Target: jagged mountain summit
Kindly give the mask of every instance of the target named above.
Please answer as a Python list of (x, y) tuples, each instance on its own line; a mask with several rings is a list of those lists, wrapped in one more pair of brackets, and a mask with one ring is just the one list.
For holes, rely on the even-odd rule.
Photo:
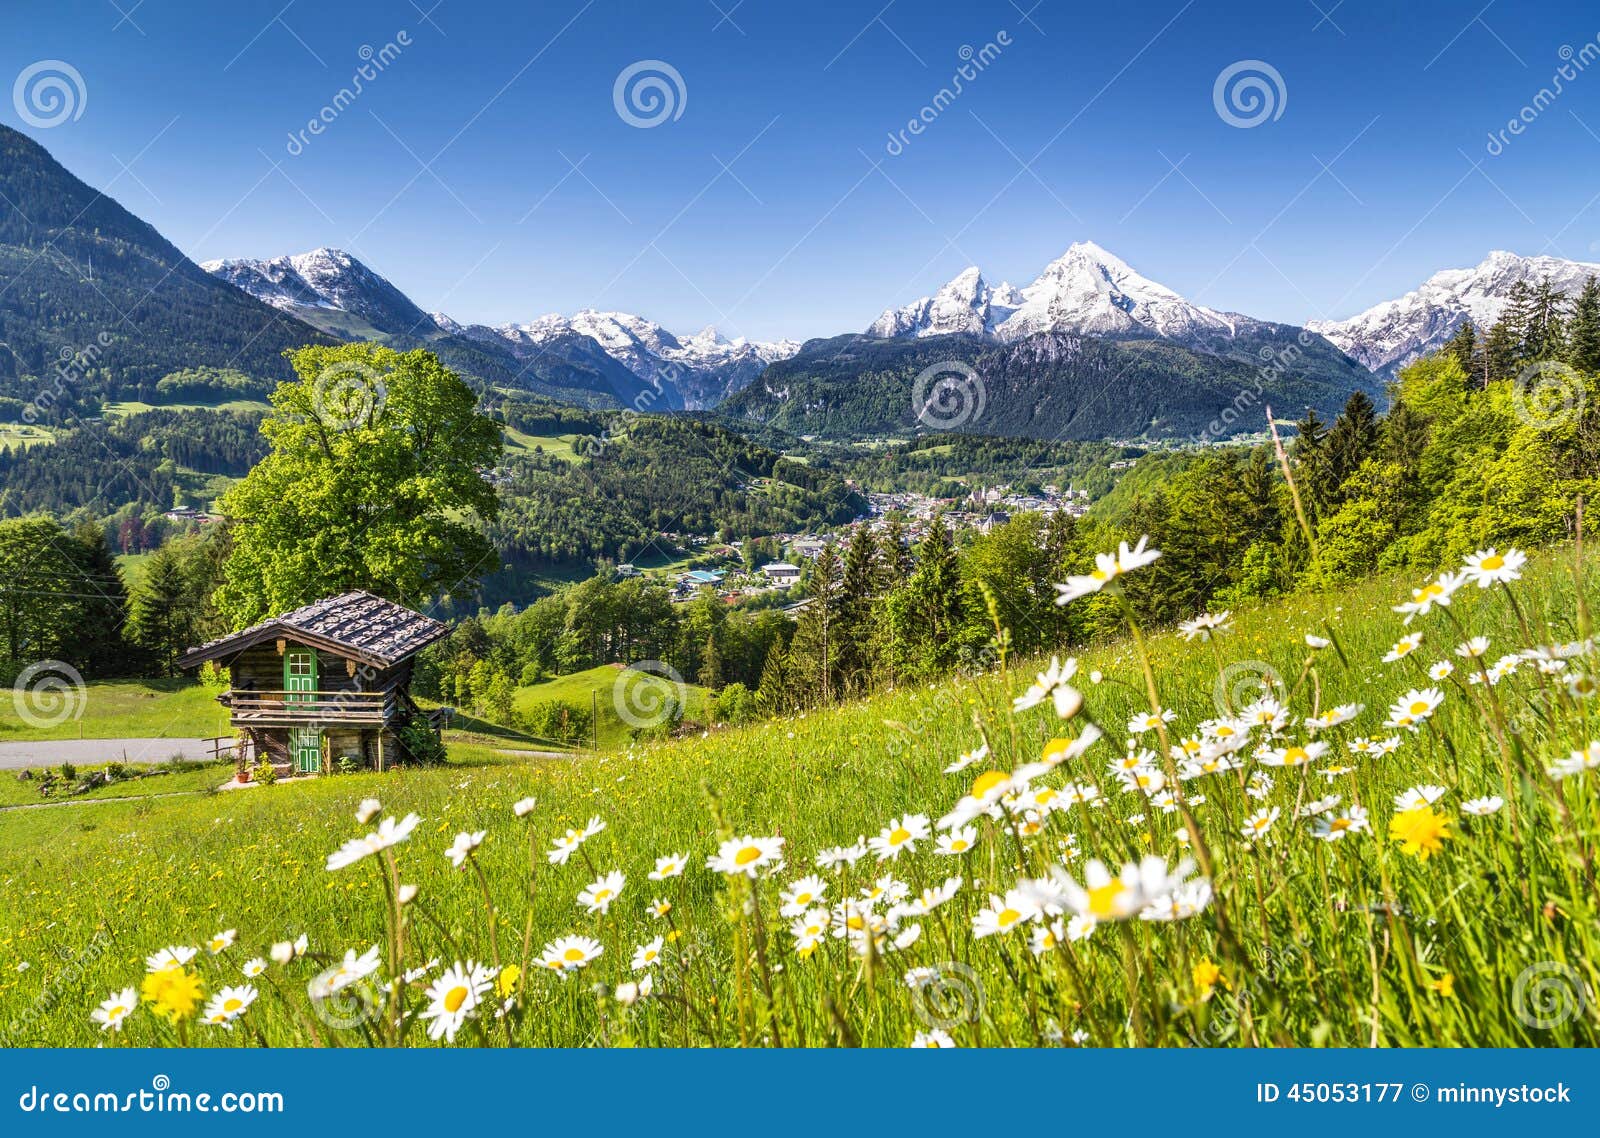
[(751, 382), (768, 364), (791, 357), (801, 348), (797, 341), (755, 342), (742, 338), (730, 340), (709, 326), (696, 334), (680, 338), (658, 324), (632, 314), (585, 309), (569, 317), (551, 313), (526, 324), (507, 324), (491, 330), (518, 349), (538, 348), (558, 336), (575, 334), (591, 338), (612, 358), (651, 384), (672, 386), (681, 393), (684, 406), (693, 410), (712, 406)]
[(433, 341), (440, 337), (460, 339), (489, 352), (506, 353), (519, 363), (543, 362), (554, 354), (591, 365), (600, 353), (635, 377), (634, 396), (647, 390), (658, 393), (646, 402), (656, 408), (702, 408), (711, 406), (746, 385), (770, 363), (792, 356), (801, 346), (793, 340), (767, 343), (725, 338), (712, 327), (682, 338), (641, 317), (627, 313), (584, 310), (570, 317), (552, 314), (527, 323), (496, 326), (460, 322), (443, 313), (426, 313), (394, 285), (347, 252), (328, 248), (264, 260), (231, 259), (207, 262), (201, 267), (253, 296), (347, 340), (396, 337)]
[(992, 335), (996, 326), (1024, 303), (1021, 292), (1006, 282), (992, 288), (986, 283), (977, 267), (969, 267), (932, 295), (901, 308), (886, 310), (867, 330), (868, 335), (884, 338), (954, 334)]
[(207, 261), (201, 268), (267, 303), (335, 334), (362, 334), (354, 325), (358, 321), (377, 333), (422, 336), (432, 335), (437, 328), (432, 319), (390, 282), (350, 254), (339, 249), (319, 248), (314, 251), (264, 260), (236, 259)]
[(1560, 292), (1575, 296), (1589, 275), (1600, 275), (1600, 264), (1572, 261), (1545, 255), (1525, 256), (1495, 250), (1474, 268), (1445, 270), (1432, 275), (1420, 287), (1400, 297), (1380, 303), (1346, 320), (1308, 322), (1306, 328), (1321, 334), (1376, 373), (1390, 375), (1413, 360), (1442, 346), (1468, 318), (1481, 330), (1493, 325), (1504, 311), (1512, 287), (1520, 280), (1533, 285), (1547, 277)]
[(1030, 284), (1020, 289), (1005, 283), (991, 290), (976, 267), (968, 268), (934, 294), (906, 306), (885, 311), (868, 329), (866, 334), (884, 338), (962, 333), (1011, 342), (1045, 332), (1069, 332), (1115, 339), (1155, 337), (1195, 345), (1233, 336), (1246, 327), (1260, 327), (1264, 322), (1194, 304), (1171, 289), (1140, 274), (1120, 258), (1087, 240), (1072, 245)]

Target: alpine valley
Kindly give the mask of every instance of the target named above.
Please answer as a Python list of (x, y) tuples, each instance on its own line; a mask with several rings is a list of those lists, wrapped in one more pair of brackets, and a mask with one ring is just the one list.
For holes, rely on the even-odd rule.
[(1262, 430), (1267, 404), (1289, 417), (1311, 408), (1330, 418), (1356, 390), (1376, 396), (1396, 367), (1441, 345), (1466, 319), (1485, 327), (1497, 317), (1516, 281), (1546, 280), (1570, 295), (1600, 266), (1496, 252), (1475, 269), (1439, 272), (1416, 291), (1348, 319), (1296, 327), (1195, 304), (1092, 242), (1074, 243), (1027, 285), (993, 284), (974, 266), (929, 296), (884, 310), (864, 331), (808, 341), (727, 339), (711, 327), (682, 337), (637, 314), (588, 310), (493, 326), (424, 309), (371, 267), (341, 249), (194, 264), (144, 222), (64, 170), (41, 146), (9, 128), (0, 129), (0, 397), (13, 415), (47, 385), (59, 362), (93, 348), (74, 370), (72, 398), (170, 403), (174, 390), (193, 396), (198, 368), (224, 372), (226, 393), (259, 398), (286, 374), (281, 351), (300, 344), (370, 339), (398, 348), (429, 347), (449, 366), (491, 392), (539, 396), (591, 409), (713, 412), (729, 427), (841, 439), (914, 436), (928, 429), (912, 400), (918, 377), (930, 368), (969, 366), (982, 381), (981, 404), (957, 428), (964, 433), (1040, 438), (1178, 441)]

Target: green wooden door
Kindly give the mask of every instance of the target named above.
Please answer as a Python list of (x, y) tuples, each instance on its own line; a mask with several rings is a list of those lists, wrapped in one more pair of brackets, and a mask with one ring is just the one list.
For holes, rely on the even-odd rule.
[(320, 729), (312, 728), (295, 728), (290, 731), (290, 742), (294, 757), (294, 765), (297, 773), (315, 773), (320, 771), (322, 752), (322, 733)]
[[(284, 680), (285, 700), (289, 703), (308, 703), (314, 701), (317, 688), (317, 660), (315, 652), (309, 649), (291, 647), (286, 651), (284, 659)], [(293, 728), (290, 733), (290, 748), (294, 758), (294, 766), (297, 773), (314, 773), (320, 771), (322, 746), (321, 731), (316, 728)]]
[(284, 667), (284, 688), (289, 702), (311, 702), (317, 684), (317, 662), (314, 650), (299, 648), (290, 648), (285, 652)]

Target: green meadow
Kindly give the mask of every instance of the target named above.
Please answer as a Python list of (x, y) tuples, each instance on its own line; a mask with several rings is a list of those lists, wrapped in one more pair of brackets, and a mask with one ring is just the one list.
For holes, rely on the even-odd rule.
[[(1561, 649), (1559, 666), (1497, 663), (1533, 643), (1563, 646), (1587, 637), (1595, 569), (1578, 584), (1569, 549), (1538, 557), (1510, 588), (1466, 586), (1408, 626), (1391, 610), (1416, 582), (1380, 578), (1350, 590), (1243, 610), (1210, 642), (1152, 633), (1146, 655), (1172, 746), (1273, 697), (1287, 711), (1231, 769), (1175, 782), (1184, 806), (1121, 784), (1112, 772), (1129, 752), (1159, 748), (1157, 730), (1129, 721), (1151, 710), (1139, 644), (1122, 639), (1081, 652), (1072, 682), (1085, 701), (1070, 720), (1043, 705), (1011, 711), (1043, 663), (999, 659), (987, 674), (897, 691), (821, 713), (592, 756), (532, 759), (464, 745), (445, 768), (340, 776), (253, 789), (0, 812), (0, 1024), (15, 1044), (429, 1044), (428, 1025), (458, 1044), (595, 1045), (1567, 1045), (1596, 1043), (1600, 902), (1591, 867), (1600, 828), (1600, 773), (1579, 761), (1558, 778), (1550, 770), (1591, 743), (1592, 649)], [(402, 841), (330, 872), (328, 855), (374, 829), (355, 816), (368, 797), (391, 819), (420, 818)], [(961, 852), (939, 853), (937, 819), (1009, 773), (1018, 779), (993, 815), (979, 811)], [(1184, 902), (1160, 920), (1121, 910), (1092, 859), (1118, 871), (1149, 856), (1163, 863), (1120, 896)], [(147, 980), (146, 957), (169, 945), (200, 948), (181, 972), (203, 988), (192, 1004)], [(249, 982), (254, 1003), (226, 1029), (205, 1023), (201, 999)], [(1435, 687), (1441, 699), (1414, 729), (1384, 726), (1391, 703)], [(89, 1018), (113, 992), (152, 987), (114, 1033)], [(1026, 770), (1093, 726), (1105, 735), (1049, 770)], [(1482, 634), (1496, 683), (1468, 682), (1478, 667), (1455, 648)], [(877, 837), (859, 859), (820, 869), (819, 853)], [(1360, 704), (1347, 721), (1314, 731), (1304, 720), (1340, 707)], [(588, 829), (563, 865), (550, 861), (553, 840)], [(270, 946), (305, 935), (304, 955), (273, 963)], [(1406, 632), (1421, 633), (1421, 647), (1390, 664), (1382, 661)], [(1308, 763), (1273, 766), (1269, 754), (1311, 750), (1328, 745)], [(1350, 742), (1393, 738), (1389, 754), (1352, 753)], [(482, 832), (458, 870), (445, 849)], [(671, 855), (688, 869), (651, 881), (658, 859)], [(986, 742), (988, 754), (955, 774), (944, 770)], [(625, 881), (598, 903), (594, 891), (615, 870)], [(1090, 886), (1080, 912), (1061, 879)], [(237, 940), (214, 955), (202, 946), (229, 929)], [(1465, 803), (1497, 798), (1491, 813), (1462, 813)], [(706, 866), (723, 844), (732, 875)]]

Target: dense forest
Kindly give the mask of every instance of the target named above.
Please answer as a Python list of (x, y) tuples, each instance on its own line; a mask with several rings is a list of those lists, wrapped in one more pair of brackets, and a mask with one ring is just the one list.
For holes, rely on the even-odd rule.
[(192, 488), (206, 476), (242, 477), (267, 451), (259, 430), (260, 412), (208, 410), (155, 410), (124, 417), (82, 422), (57, 430), (53, 443), (22, 450), (0, 448), (0, 518), (42, 511), (58, 515), (109, 515), (130, 506), (139, 511), (165, 511), (177, 504), (180, 491)]
[(726, 540), (847, 522), (865, 510), (864, 504), (837, 476), (786, 458), (718, 426), (693, 420), (655, 416), (626, 418), (606, 415), (602, 431), (581, 441), (575, 461), (549, 454), (508, 456), (501, 515), (490, 533), (514, 570), (550, 563), (629, 559), (664, 532), (719, 534)]
[[(1042, 333), (1003, 345), (960, 334), (893, 341), (853, 335), (812, 342), (798, 355), (770, 366), (758, 380), (719, 407), (721, 413), (800, 434), (842, 439), (915, 434), (927, 429), (915, 405), (918, 377), (964, 365), (976, 375), (936, 418), (953, 430), (991, 435), (1074, 440), (1219, 437), (1263, 429), (1262, 402), (1332, 413), (1352, 389), (1377, 393), (1377, 380), (1319, 336), (1285, 326), (1264, 325), (1256, 333), (1203, 350), (1155, 339), (1113, 340), (1059, 332)], [(1247, 392), (1250, 415), (1224, 414)]]

